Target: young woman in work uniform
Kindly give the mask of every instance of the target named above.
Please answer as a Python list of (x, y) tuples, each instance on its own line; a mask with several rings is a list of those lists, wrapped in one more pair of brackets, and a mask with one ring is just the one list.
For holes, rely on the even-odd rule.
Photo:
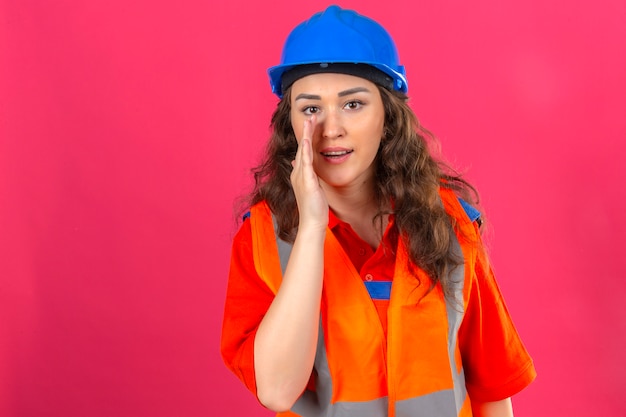
[(475, 200), (472, 186), (432, 157), (427, 146), (428, 132), (421, 128), (407, 103), (407, 81), (392, 38), (378, 22), (333, 5), (295, 28), (287, 39), (280, 64), (269, 69), (272, 89), (281, 99), (272, 118), (273, 131), (263, 163), (255, 170), (256, 186), (250, 198), (250, 210), (234, 239), (222, 335), (222, 355), (228, 367), (242, 380), (264, 406), (284, 416), (398, 417), (513, 416), (510, 397), (527, 386), (535, 378), (534, 366), (511, 321), (480, 240), (480, 213), (466, 202)]

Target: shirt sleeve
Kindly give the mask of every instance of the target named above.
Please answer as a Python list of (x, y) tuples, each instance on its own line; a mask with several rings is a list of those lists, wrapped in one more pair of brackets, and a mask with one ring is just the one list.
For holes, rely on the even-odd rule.
[(261, 280), (255, 269), (252, 250), (252, 241), (250, 221), (245, 220), (233, 241), (221, 339), (221, 354), (226, 365), (246, 386), (256, 396), (256, 386), (254, 368), (254, 340), (259, 324), (273, 301), (274, 295), (267, 285)]
[(468, 393), (471, 399), (482, 402), (497, 401), (510, 397), (528, 386), (537, 375), (531, 358), (523, 344), (510, 316), (488, 261), (480, 247), (475, 273), (464, 319), (459, 332), (459, 342)]

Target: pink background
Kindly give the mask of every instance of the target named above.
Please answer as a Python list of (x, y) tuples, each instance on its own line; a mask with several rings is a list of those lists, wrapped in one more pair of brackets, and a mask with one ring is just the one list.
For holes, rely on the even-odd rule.
[[(103, 0), (81, 1), (0, 0), (0, 416), (269, 416), (222, 364), (218, 348), (230, 244), (234, 232), (233, 201), (249, 187), (249, 171), (267, 138), (269, 118), (276, 101), (269, 91), (265, 68), (278, 62), (281, 45), (291, 27), (328, 3), (281, 0), (272, 2)], [(488, 237), (499, 280), (516, 324), (536, 362), (539, 375), (535, 383), (514, 399), (517, 416), (625, 416), (626, 377), (625, 243), (626, 42), (626, 4), (623, 0), (435, 1), (342, 1), (383, 23), (395, 38), (408, 71), (413, 107), (424, 124), (438, 135), (448, 159), (465, 171), (482, 193), (491, 228)]]

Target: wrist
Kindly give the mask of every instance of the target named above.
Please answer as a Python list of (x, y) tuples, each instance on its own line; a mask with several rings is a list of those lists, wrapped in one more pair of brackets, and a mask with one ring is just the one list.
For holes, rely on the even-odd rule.
[(296, 239), (303, 239), (307, 242), (312, 242), (319, 241), (323, 242), (326, 234), (327, 224), (325, 223), (317, 223), (309, 222), (303, 223), (301, 222), (298, 227)]

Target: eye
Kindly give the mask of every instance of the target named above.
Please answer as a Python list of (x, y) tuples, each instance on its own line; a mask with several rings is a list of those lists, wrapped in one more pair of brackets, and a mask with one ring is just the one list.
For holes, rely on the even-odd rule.
[(351, 110), (355, 110), (360, 108), (363, 104), (361, 101), (357, 100), (354, 100), (347, 102), (344, 107), (347, 109)]
[(315, 114), (319, 112), (319, 108), (315, 106), (307, 106), (302, 109), (302, 112), (307, 115), (310, 115)]

